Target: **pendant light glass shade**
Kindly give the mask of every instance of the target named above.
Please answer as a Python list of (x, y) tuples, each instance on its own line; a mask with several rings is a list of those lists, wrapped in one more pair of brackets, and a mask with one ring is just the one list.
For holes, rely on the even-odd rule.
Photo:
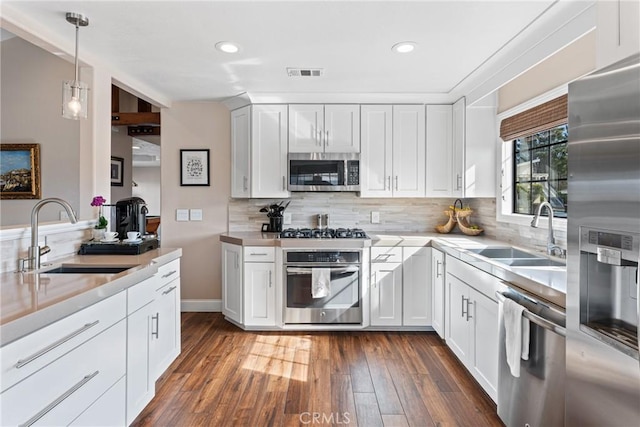
[(79, 80), (78, 48), (79, 30), (79, 26), (87, 26), (89, 22), (88, 18), (80, 14), (74, 13), (66, 13), (66, 21), (75, 26), (75, 76), (74, 80), (68, 80), (63, 82), (63, 91), (62, 114), (64, 118), (77, 120), (78, 119), (87, 117), (88, 105), (87, 99), (88, 85)]
[(87, 118), (88, 103), (87, 100), (88, 85), (80, 81), (74, 80), (68, 80), (63, 82), (63, 93), (62, 114), (64, 118), (73, 119)]

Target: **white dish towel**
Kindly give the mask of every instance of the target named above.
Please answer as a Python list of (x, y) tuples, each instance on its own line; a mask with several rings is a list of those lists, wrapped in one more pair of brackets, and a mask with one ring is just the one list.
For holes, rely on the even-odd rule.
[(515, 377), (520, 377), (520, 359), (528, 360), (529, 354), (529, 321), (522, 316), (522, 314), (525, 308), (513, 300), (506, 298), (503, 305), (503, 313), (506, 339), (505, 340), (507, 362), (511, 373)]
[(329, 268), (312, 268), (312, 298), (322, 298), (327, 297), (331, 295), (331, 279), (330, 275), (331, 269)]

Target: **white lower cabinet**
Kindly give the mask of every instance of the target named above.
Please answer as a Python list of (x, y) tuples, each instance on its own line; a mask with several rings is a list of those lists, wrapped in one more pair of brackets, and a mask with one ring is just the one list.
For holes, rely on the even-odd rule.
[(497, 396), (498, 372), (498, 314), (499, 310), (498, 302), (487, 296), (494, 294), (499, 287), (498, 279), (474, 268), (458, 260), (447, 257), (446, 288), (446, 343), (470, 372), (491, 398), (496, 402)]
[(432, 296), (432, 326), (441, 338), (445, 338), (445, 266), (444, 262), (445, 258), (443, 253), (439, 249), (432, 248), (431, 253), (431, 274)]
[[(120, 407), (124, 402), (124, 397), (126, 394), (126, 379), (124, 376), (84, 412), (69, 425), (72, 426), (82, 427), (105, 426), (117, 426), (122, 425), (122, 419), (121, 412), (112, 410), (115, 407)], [(126, 425), (130, 424), (128, 419)]]
[(274, 263), (260, 262), (247, 262), (244, 266), (244, 286), (245, 292), (244, 305), (245, 303), (244, 311), (245, 315), (244, 324), (248, 326), (275, 326), (275, 274)]
[(155, 364), (155, 380), (159, 377), (179, 355), (181, 350), (180, 317), (180, 278), (176, 277), (168, 283), (163, 285), (156, 290), (156, 315), (151, 317), (155, 322), (155, 330), (152, 323), (152, 336), (156, 341), (153, 345), (153, 360)]
[(423, 247), (375, 247), (371, 249), (370, 322), (371, 326), (431, 326), (431, 298), (430, 265), (429, 261), (431, 248)]
[(225, 317), (238, 323), (242, 323), (243, 320), (242, 315), (243, 298), (242, 287), (243, 279), (241, 266), (243, 265), (242, 254), (242, 247), (240, 246), (227, 243), (222, 243), (222, 260), (221, 264), (222, 272), (222, 312)]

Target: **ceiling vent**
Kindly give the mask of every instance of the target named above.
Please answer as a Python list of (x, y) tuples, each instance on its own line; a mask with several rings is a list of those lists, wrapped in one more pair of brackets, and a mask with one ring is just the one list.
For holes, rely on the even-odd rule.
[(289, 77), (321, 77), (324, 73), (323, 69), (319, 68), (287, 68), (287, 73)]

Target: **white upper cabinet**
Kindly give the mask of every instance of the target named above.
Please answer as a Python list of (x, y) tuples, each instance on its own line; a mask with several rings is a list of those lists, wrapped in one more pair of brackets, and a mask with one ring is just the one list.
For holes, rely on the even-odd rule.
[(252, 110), (251, 169), (251, 197), (285, 198), (291, 196), (287, 190), (287, 178), (288, 172), (287, 155), (288, 151), (287, 144), (287, 131), (288, 125), (286, 105), (254, 105)]
[(457, 197), (464, 197), (464, 179), (465, 157), (466, 119), (465, 121), (466, 111), (466, 103), (464, 97), (453, 104), (452, 111), (452, 160), (453, 164), (452, 169), (453, 183), (452, 196)]
[(361, 197), (425, 197), (425, 117), (423, 105), (362, 105), (361, 131), (362, 137), (361, 166)]
[(231, 112), (232, 170), (232, 181), (231, 196), (235, 198), (281, 198), (290, 196), (287, 187), (288, 166), (287, 161), (287, 136), (288, 118), (286, 105), (252, 105)]
[(231, 112), (231, 158), (232, 166), (231, 189), (231, 197), (238, 198), (250, 198), (250, 153), (251, 131), (251, 106), (247, 106)]
[(315, 104), (289, 105), (289, 152), (298, 153), (331, 152), (335, 153), (360, 152), (360, 105), (319, 105)]
[(640, 0), (598, 0), (597, 5), (596, 48), (596, 68), (601, 68), (610, 65), (631, 55), (640, 52)]
[(426, 197), (448, 197), (453, 194), (454, 184), (453, 162), (452, 109), (452, 105), (427, 105), (426, 110)]
[(498, 167), (496, 159), (499, 146), (496, 116), (496, 110), (494, 106), (466, 107), (466, 130), (464, 172), (464, 197), (483, 197), (492, 198), (496, 196), (496, 184)]
[(393, 105), (393, 173), (392, 184), (394, 197), (425, 197), (425, 169), (426, 165), (425, 140), (425, 105)]
[(361, 110), (361, 150), (360, 165), (361, 197), (389, 197), (393, 195), (391, 184), (392, 168), (392, 151), (393, 147), (392, 120), (393, 114), (391, 105), (362, 105)]

